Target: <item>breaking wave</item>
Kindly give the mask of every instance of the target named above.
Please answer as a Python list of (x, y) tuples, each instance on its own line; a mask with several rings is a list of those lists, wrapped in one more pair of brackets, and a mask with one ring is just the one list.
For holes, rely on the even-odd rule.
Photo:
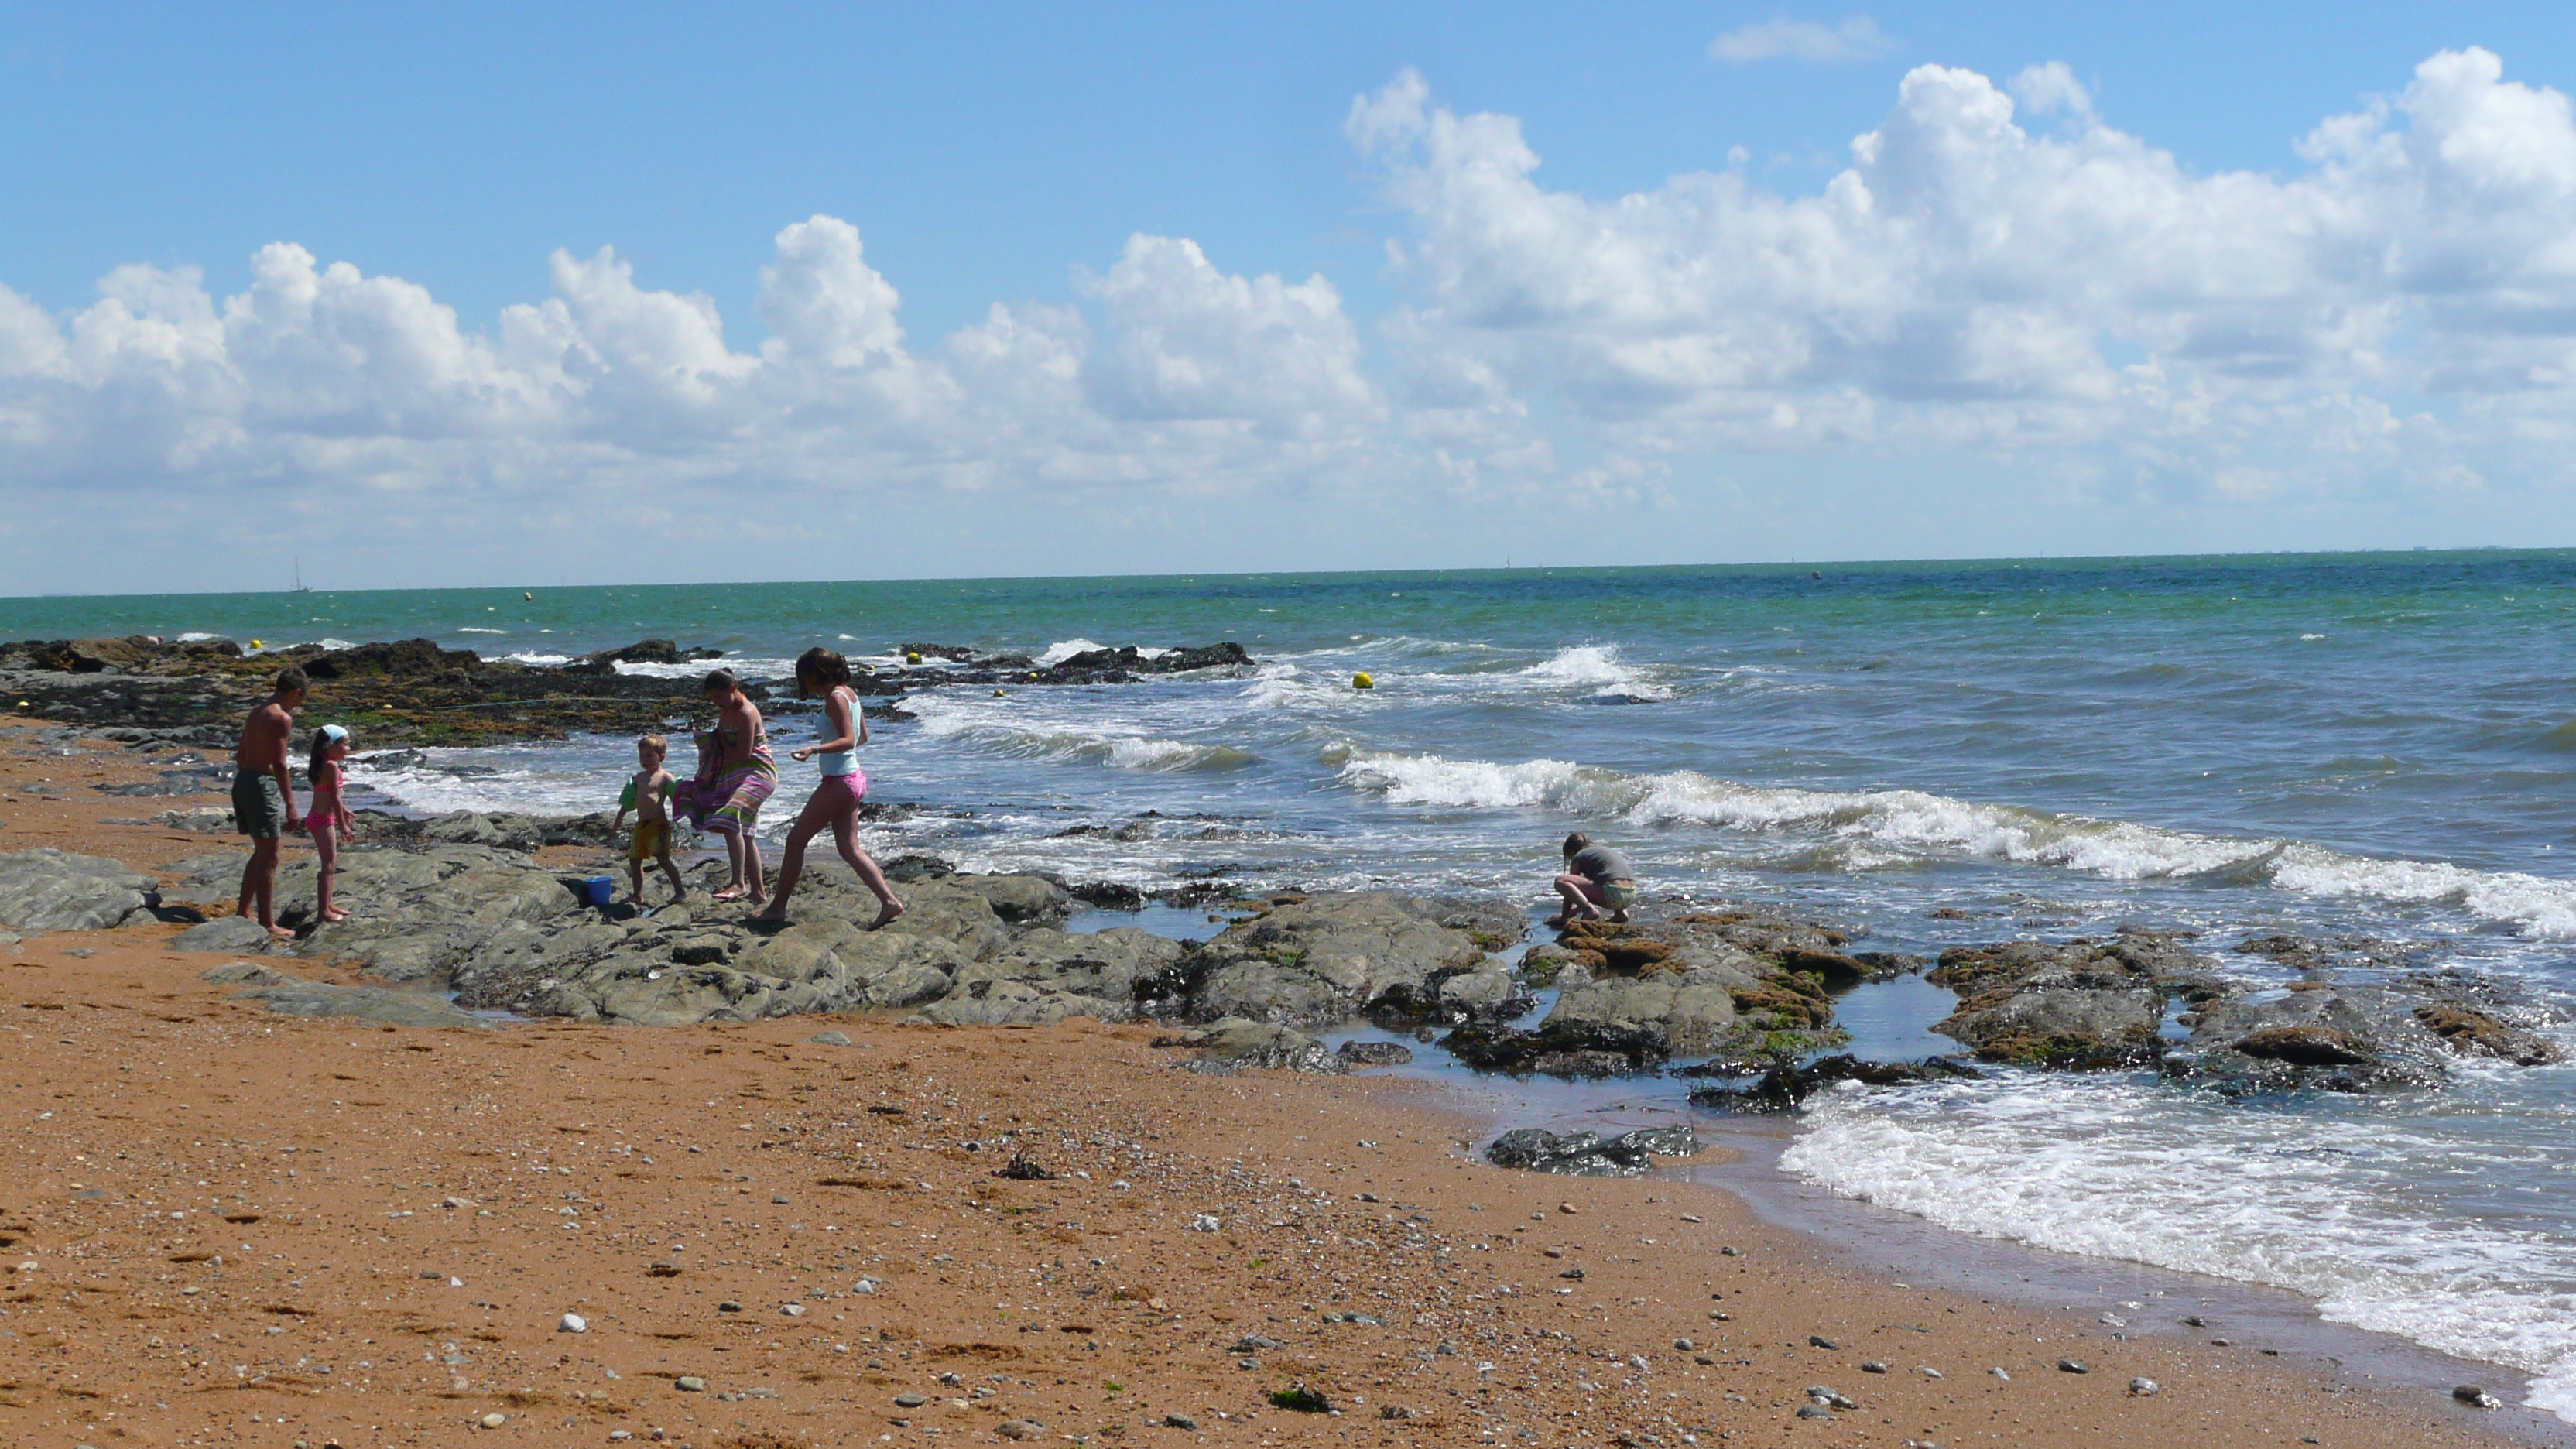
[(1748, 832), (1806, 832), (1913, 853), (2053, 866), (2119, 881), (2221, 876), (2316, 897), (2366, 897), (2397, 904), (2450, 905), (2537, 937), (2576, 937), (2576, 883), (2511, 871), (2483, 871), (2442, 863), (2355, 856), (2294, 840), (2232, 838), (2123, 821), (1965, 801), (1917, 790), (1827, 791), (1745, 785), (1688, 771), (1638, 776), (1546, 758), (1507, 765), (1424, 754), (1345, 752), (1338, 773), (1345, 786), (1398, 804), (1473, 809), (1544, 809), (1624, 819), (1640, 825), (1694, 824)]
[(2441, 1352), (2504, 1364), (2531, 1373), (2530, 1404), (2576, 1420), (2576, 1249), (2561, 1239), (2473, 1216), (2430, 1221), (2413, 1210), (2413, 1190), (2424, 1176), (2522, 1167), (2528, 1154), (2439, 1130), (2399, 1129), (2375, 1114), (2331, 1120), (2312, 1113), (2248, 1114), (2135, 1083), (2019, 1075), (2009, 1080), (1899, 1093), (1834, 1093), (1818, 1100), (1781, 1165), (1839, 1194), (1915, 1215), (1944, 1228), (2058, 1251), (2119, 1259), (2288, 1289), (2316, 1299), (2327, 1320), (2400, 1335)]

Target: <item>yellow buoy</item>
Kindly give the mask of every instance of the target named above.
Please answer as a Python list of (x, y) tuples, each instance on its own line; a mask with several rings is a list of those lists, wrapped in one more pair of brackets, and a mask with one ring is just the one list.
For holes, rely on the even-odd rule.
[(916, 651), (908, 651), (905, 656), (905, 664), (916, 666), (922, 664), (922, 655)]
[(252, 649), (256, 650), (264, 647), (263, 642), (256, 638), (250, 641)]
[(1374, 688), (1374, 680), (1368, 672), (1358, 672), (1353, 677), (1353, 688), (1361, 690), (1369, 690)]
[(1001, 688), (997, 688), (992, 692), (995, 698), (1006, 697), (1007, 691)]

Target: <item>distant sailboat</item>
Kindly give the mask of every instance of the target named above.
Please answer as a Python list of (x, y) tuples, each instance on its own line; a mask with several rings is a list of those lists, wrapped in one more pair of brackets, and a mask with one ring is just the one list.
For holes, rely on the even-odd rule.
[(300, 556), (296, 556), (294, 562), (294, 584), (289, 592), (293, 594), (306, 594), (313, 591), (306, 586), (302, 585), (300, 575)]

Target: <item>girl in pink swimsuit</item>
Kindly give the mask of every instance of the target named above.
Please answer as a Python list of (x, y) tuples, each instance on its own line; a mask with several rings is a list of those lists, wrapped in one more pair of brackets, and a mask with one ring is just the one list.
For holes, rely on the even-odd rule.
[(325, 923), (347, 920), (349, 913), (334, 905), (334, 882), (339, 845), (353, 838), (353, 828), (342, 794), (345, 775), (343, 763), (353, 747), (350, 734), (343, 726), (325, 724), (309, 740), (307, 773), (311, 796), (303, 823), (315, 846), (318, 859), (317, 918)]
[(800, 877), (804, 852), (811, 839), (828, 825), (840, 854), (879, 901), (882, 909), (870, 929), (892, 922), (905, 912), (879, 867), (857, 842), (858, 812), (868, 784), (855, 763), (855, 748), (868, 740), (866, 722), (843, 655), (817, 646), (797, 660), (796, 679), (800, 696), (823, 695), (829, 740), (790, 752), (796, 762), (816, 757), (823, 776), (791, 829), (770, 903), (755, 921), (784, 922), (787, 903)]

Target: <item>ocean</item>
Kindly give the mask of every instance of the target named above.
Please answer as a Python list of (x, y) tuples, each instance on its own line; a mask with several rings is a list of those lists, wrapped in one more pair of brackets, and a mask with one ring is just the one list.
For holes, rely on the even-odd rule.
[[(1044, 865), (1077, 880), (1512, 892), (1538, 907), (1563, 833), (1579, 827), (1628, 849), (1652, 893), (1761, 900), (1866, 932), (1869, 949), (1931, 955), (1950, 945), (2105, 932), (2123, 924), (2190, 929), (2240, 977), (2287, 974), (2234, 944), (2280, 931), (2374, 939), (2390, 954), (2506, 980), (2568, 1019), (2546, 1032), (2576, 1050), (2576, 704), (2568, 685), (2576, 552), (2484, 551), (1693, 568), (692, 586), (0, 600), (0, 637), (208, 633), (267, 645), (412, 637), (543, 663), (649, 636), (725, 649), (734, 668), (770, 678), (813, 642), (884, 661), (916, 641), (1060, 657), (1093, 642), (1161, 647), (1236, 640), (1260, 661), (1250, 677), (915, 694), (861, 756), (877, 798), (920, 808), (868, 834), (880, 856), (933, 851), (975, 870)], [(2576, 1195), (2567, 1190), (2576, 1068), (2465, 1064), (2443, 1090), (2230, 1103), (2137, 1074), (1998, 1073), (1977, 1082), (1822, 1095), (1795, 1119), (1780, 1170), (1955, 1232), (2294, 1290), (2336, 1320), (2528, 1373), (2531, 1404), (2576, 1421)], [(406, 808), (612, 809), (627, 741), (433, 751), (429, 766), (357, 772), (357, 781)], [(1864, 1047), (1889, 1057), (1955, 1049), (1926, 1030), (1950, 999), (1913, 979), (1847, 1002)], [(1684, 1084), (1664, 1078), (1620, 1089), (1678, 1110)], [(1156, 928), (1217, 927), (1159, 910)]]

